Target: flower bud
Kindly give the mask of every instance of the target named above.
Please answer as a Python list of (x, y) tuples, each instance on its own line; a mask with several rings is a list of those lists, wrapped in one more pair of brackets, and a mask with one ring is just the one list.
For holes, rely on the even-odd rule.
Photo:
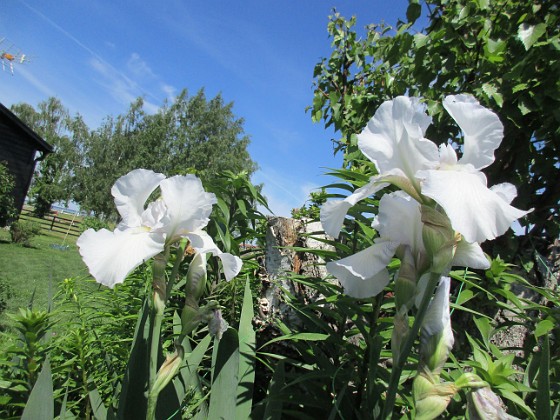
[(228, 328), (228, 323), (222, 318), (221, 309), (214, 309), (211, 319), (208, 321), (208, 325), (209, 331), (211, 336), (219, 340), (222, 338), (223, 334)]
[(391, 348), (393, 360), (393, 364), (395, 365), (399, 363), (402, 345), (406, 340), (410, 329), (408, 319), (408, 311), (405, 306), (396, 313), (394, 320), (394, 327), (392, 332), (391, 341)]
[(150, 392), (154, 394), (154, 395), (158, 395), (173, 378), (177, 373), (181, 367), (184, 357), (184, 350), (182, 346), (175, 342), (175, 352), (167, 355), (166, 359), (162, 365), (157, 373), (154, 383)]
[(450, 277), (442, 277), (436, 291), (436, 293), (426, 312), (421, 331), (420, 344), (420, 351), (421, 363), (433, 374), (439, 374), (447, 359), (453, 345), (454, 341), (450, 318), (449, 303)]
[(428, 372), (421, 372), (415, 378), (413, 382), (413, 394), (415, 402), (416, 420), (423, 420), (434, 419), (444, 412), (450, 401), (459, 389), (452, 383), (447, 382), (439, 383), (439, 376), (433, 376)]
[(181, 335), (184, 336), (189, 334), (197, 328), (202, 323), (209, 323), (214, 317), (214, 311), (219, 309), (219, 305), (217, 301), (211, 301), (206, 305), (200, 308), (197, 303), (193, 302), (192, 298), (187, 297), (186, 302), (181, 314), (181, 318), (182, 328)]
[(191, 297), (194, 301), (198, 302), (205, 290), (207, 279), (207, 272), (206, 255), (198, 252), (193, 258), (188, 268), (186, 286), (186, 293), (187, 297)]
[(510, 419), (510, 418), (502, 407), (502, 400), (492, 391), (490, 387), (481, 387), (483, 388), (478, 388), (470, 392), (467, 397), (467, 411), (471, 420), (495, 420)]
[(409, 246), (404, 246), (402, 250), (401, 264), (395, 282), (395, 302), (397, 310), (403, 308), (407, 311), (412, 306), (416, 293), (417, 274), (414, 257)]
[(421, 219), (423, 223), (422, 232), (422, 236), (425, 248), (432, 261), (432, 271), (439, 273), (443, 273), (449, 268), (455, 252), (458, 239), (452, 227), (449, 219), (446, 215), (427, 205), (421, 205)]

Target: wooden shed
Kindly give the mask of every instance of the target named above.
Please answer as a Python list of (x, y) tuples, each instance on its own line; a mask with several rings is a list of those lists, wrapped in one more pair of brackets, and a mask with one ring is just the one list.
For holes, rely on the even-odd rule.
[(5, 106), (0, 103), (0, 161), (5, 161), (9, 170), (15, 178), (14, 201), (17, 212), (21, 212), (32, 178), (35, 168), (36, 162), (41, 160), (49, 153), (53, 152), (53, 147), (45, 141), (33, 131)]

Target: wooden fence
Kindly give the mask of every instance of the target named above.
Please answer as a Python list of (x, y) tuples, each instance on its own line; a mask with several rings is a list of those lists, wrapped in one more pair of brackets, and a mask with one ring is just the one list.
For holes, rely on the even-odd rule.
[(25, 206), (20, 215), (20, 219), (31, 221), (40, 225), (41, 229), (45, 234), (50, 232), (58, 234), (55, 236), (66, 235), (77, 237), (81, 234), (81, 226), (80, 228), (81, 217), (71, 214), (61, 213), (54, 211), (49, 212), (44, 218), (38, 218), (33, 214), (32, 209)]

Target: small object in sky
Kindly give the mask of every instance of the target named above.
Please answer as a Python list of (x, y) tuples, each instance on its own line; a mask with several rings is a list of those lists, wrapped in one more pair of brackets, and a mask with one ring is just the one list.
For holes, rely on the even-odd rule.
[[(2, 63), (2, 68), (4, 72), (7, 64), (9, 66), (11, 74), (14, 75), (13, 63), (16, 62), (22, 64), (27, 60), (27, 56), (22, 53), (12, 53), (7, 51), (13, 48), (13, 44), (12, 46), (5, 50), (0, 48), (0, 59)], [(6, 39), (4, 38), (0, 38), (0, 47)]]

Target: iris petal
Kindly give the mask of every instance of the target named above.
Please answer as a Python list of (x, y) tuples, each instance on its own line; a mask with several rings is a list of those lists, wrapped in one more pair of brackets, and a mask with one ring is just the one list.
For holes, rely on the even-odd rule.
[(324, 230), (328, 235), (337, 238), (342, 228), (348, 210), (358, 202), (380, 190), (388, 185), (388, 183), (379, 182), (379, 177), (373, 176), (367, 184), (355, 190), (355, 192), (343, 200), (332, 200), (324, 203), (321, 209), (320, 218)]
[(503, 199), (501, 195), (487, 188), (480, 172), (427, 170), (418, 172), (418, 176), (422, 180), (422, 193), (436, 201), (445, 211), (451, 222), (454, 229), (463, 235), (466, 241), (471, 243), (476, 242), (480, 243), (486, 240), (490, 240), (505, 233), (514, 221), (528, 213), (513, 207)]
[(475, 269), (486, 269), (490, 268), (490, 264), (482, 249), (478, 243), (469, 243), (464, 240), (458, 242), (456, 251), (452, 263), (453, 266), (458, 266), (469, 267)]
[(151, 233), (145, 230), (137, 229), (131, 229), (113, 232), (103, 229), (96, 232), (92, 229), (87, 229), (79, 238), (77, 242), (80, 253), (90, 272), (97, 282), (112, 288), (118, 283), (122, 283), (128, 274), (145, 261), (163, 251), (165, 240), (165, 235), (160, 233)]
[(225, 279), (229, 281), (235, 277), (238, 274), (242, 267), (242, 260), (238, 257), (228, 253), (223, 253), (217, 246), (214, 241), (207, 232), (200, 230), (186, 234), (190, 241), (191, 245), (200, 254), (211, 253), (222, 261)]
[(205, 191), (199, 178), (190, 174), (185, 176), (176, 176), (163, 180), (160, 184), (163, 199), (168, 209), (168, 213), (171, 221), (168, 228), (168, 234), (174, 239), (178, 236), (182, 236), (189, 232), (195, 231), (204, 227), (208, 224), (209, 218), (212, 211), (212, 207), (217, 201), (215, 195)]
[(358, 136), (358, 145), (360, 149), (376, 166), (381, 175), (395, 168), (400, 169), (413, 181), (416, 170), (431, 168), (438, 159), (437, 146), (429, 140), (423, 138), (425, 131), (431, 122), (430, 118), (419, 105), (419, 101), (415, 98), (400, 96), (391, 101), (384, 102), (379, 108), (364, 130)]
[(381, 237), (386, 238), (403, 245), (407, 245), (412, 249), (413, 255), (425, 251), (422, 236), (422, 224), (419, 204), (409, 196), (401, 191), (397, 191), (389, 194), (385, 194), (380, 200), (379, 205), (379, 212), (376, 221), (376, 225)]
[(461, 164), (471, 164), (477, 169), (481, 169), (490, 165), (495, 161), (494, 152), (499, 146), (503, 138), (503, 126), (497, 115), (490, 110), (484, 107), (471, 95), (462, 94), (460, 95), (451, 95), (446, 97), (443, 102), (443, 106), (457, 123), (463, 132), (464, 136), (464, 150), (463, 155), (459, 162)]
[(327, 263), (327, 270), (337, 278), (345, 289), (345, 293), (351, 296), (361, 298), (374, 296), (383, 290), (389, 281), (389, 277), (386, 267), (391, 260), (399, 244), (394, 242), (381, 240), (376, 242), (374, 245), (348, 257)]
[(150, 170), (140, 169), (136, 169), (123, 176), (118, 179), (112, 188), (111, 192), (115, 199), (115, 203), (118, 211), (122, 218), (122, 224), (126, 226), (133, 227), (140, 226), (145, 203), (151, 194), (165, 177), (163, 174), (156, 173)]

